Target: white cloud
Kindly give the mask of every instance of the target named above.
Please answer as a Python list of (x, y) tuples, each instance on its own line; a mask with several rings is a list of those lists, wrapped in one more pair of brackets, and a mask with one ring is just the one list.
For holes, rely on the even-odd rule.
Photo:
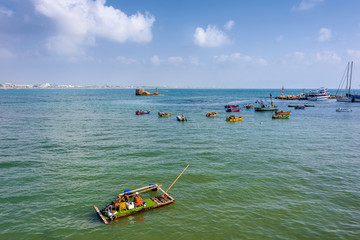
[(324, 52), (316, 54), (316, 61), (318, 62), (325, 63), (329, 63), (334, 64), (332, 63), (337, 63), (341, 62), (341, 57), (338, 56), (335, 52), (329, 51), (324, 51)]
[(215, 62), (223, 63), (224, 62), (230, 62), (235, 63), (233, 62), (248, 63), (262, 65), (266, 65), (268, 64), (266, 60), (260, 57), (253, 57), (241, 54), (242, 53), (232, 53), (234, 54), (227, 55), (223, 54), (218, 56), (214, 56), (213, 58)]
[(0, 16), (3, 15), (8, 16), (6, 17), (11, 17), (13, 15), (13, 11), (6, 8), (2, 6), (0, 6)]
[(190, 56), (189, 59), (190, 64), (195, 65), (195, 66), (199, 65), (199, 61), (198, 57), (192, 56)]
[(227, 22), (224, 26), (225, 30), (226, 30), (230, 31), (233, 27), (235, 23), (233, 20), (231, 20)]
[(158, 56), (153, 56), (151, 59), (152, 64), (157, 65), (157, 66), (160, 65), (161, 62)]
[(136, 63), (137, 61), (133, 59), (124, 57), (125, 56), (119, 56), (115, 59), (118, 61), (124, 64), (129, 64)]
[(12, 52), (9, 50), (5, 48), (0, 48), (0, 59), (7, 60), (15, 59), (16, 57), (16, 55)]
[(299, 3), (300, 4), (292, 7), (292, 11), (303, 11), (311, 9), (315, 7), (319, 4), (323, 2), (325, 0), (303, 0)]
[(197, 27), (194, 34), (194, 43), (199, 46), (204, 47), (219, 47), (229, 43), (229, 41), (226, 35), (221, 31), (217, 29), (217, 27), (212, 25), (208, 25), (206, 30), (200, 27)]
[(329, 40), (331, 37), (332, 39), (332, 33), (331, 29), (325, 28), (321, 28), (319, 32), (318, 40), (319, 42), (323, 42)]
[(359, 62), (360, 60), (360, 50), (358, 50), (348, 49), (347, 52), (347, 57), (351, 60)]
[(183, 62), (183, 58), (181, 57), (169, 57), (167, 60), (167, 62), (174, 65), (178, 65), (182, 63)]
[(197, 57), (191, 56), (185, 59), (183, 57), (179, 56), (173, 56), (161, 59), (157, 56), (155, 54), (150, 60), (152, 64), (156, 66), (163, 65), (168, 65), (177, 66), (187, 64), (195, 65), (195, 66), (199, 64), (199, 61)]
[(335, 64), (341, 62), (341, 58), (337, 53), (330, 51), (324, 51), (322, 52), (313, 54), (311, 53), (295, 52), (291, 54), (287, 55), (287, 59), (291, 61), (293, 61), (299, 64), (303, 64), (308, 65), (316, 63), (318, 63)]
[(154, 16), (147, 13), (144, 15), (138, 12), (130, 17), (121, 11), (110, 6), (105, 6), (105, 0), (64, 0), (60, 1), (44, 0), (33, 0), (36, 10), (40, 13), (50, 18), (56, 25), (57, 35), (49, 37), (47, 46), (50, 51), (59, 54), (82, 54), (84, 46), (91, 46), (95, 44), (96, 38), (103, 38), (112, 40), (120, 43), (128, 41), (139, 42), (148, 42), (152, 40), (152, 35), (151, 28), (155, 20)]

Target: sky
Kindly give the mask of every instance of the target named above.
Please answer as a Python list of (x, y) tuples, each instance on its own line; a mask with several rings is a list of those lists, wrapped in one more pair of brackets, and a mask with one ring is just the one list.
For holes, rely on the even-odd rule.
[(0, 84), (8, 83), (19, 84), (44, 84), (89, 86), (93, 85), (175, 87), (186, 88), (282, 88), (316, 88), (323, 87), (337, 89), (341, 81), (348, 62), (354, 60), (353, 87), (360, 88), (360, 0), (250, 0), (246, 1), (208, 0), (39, 0), (0, 0)]

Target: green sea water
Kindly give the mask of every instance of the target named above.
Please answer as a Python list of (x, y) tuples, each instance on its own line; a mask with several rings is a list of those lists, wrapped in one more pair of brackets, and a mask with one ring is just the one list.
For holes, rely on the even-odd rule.
[[(339, 103), (334, 100), (311, 102), (316, 107), (300, 110), (288, 109), (287, 104), (303, 104), (308, 102), (274, 100), (281, 110), (292, 110), (290, 119), (273, 120), (270, 112), (256, 112), (242, 108), (238, 116), (244, 116), (243, 121), (231, 123), (224, 121), (229, 114), (224, 111), (224, 104), (241, 104), (254, 103), (257, 99), (280, 95), (281, 90), (184, 90), (178, 89), (158, 90), (164, 96), (135, 97), (134, 90), (116, 89), (7, 89), (0, 92), (0, 239), (7, 239), (206, 239), (360, 239), (360, 103)], [(177, 201), (170, 205), (124, 218), (106, 225), (101, 222), (94, 210), (93, 205), (103, 208), (126, 189), (133, 189), (153, 183), (162, 184), (166, 190), (187, 165), (191, 165), (168, 193)], [(171, 118), (157, 118), (158, 111), (174, 113)], [(149, 115), (135, 116), (135, 110), (152, 110)], [(176, 116), (184, 113), (188, 122), (176, 122)], [(205, 114), (216, 110), (220, 114), (214, 118), (206, 118)], [(338, 107), (351, 108), (352, 112), (335, 112)], [(302, 90), (288, 90), (287, 94), (297, 94)]]

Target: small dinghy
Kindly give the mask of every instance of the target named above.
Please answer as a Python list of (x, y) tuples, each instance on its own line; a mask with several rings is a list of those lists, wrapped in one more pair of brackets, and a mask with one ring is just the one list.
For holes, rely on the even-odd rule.
[(187, 121), (187, 118), (183, 116), (177, 116), (177, 120), (180, 121)]
[(150, 112), (150, 110), (146, 111), (138, 110), (140, 111), (136, 111), (136, 115), (138, 115), (149, 114)]
[(336, 112), (350, 112), (353, 110), (346, 108), (340, 108), (336, 109)]

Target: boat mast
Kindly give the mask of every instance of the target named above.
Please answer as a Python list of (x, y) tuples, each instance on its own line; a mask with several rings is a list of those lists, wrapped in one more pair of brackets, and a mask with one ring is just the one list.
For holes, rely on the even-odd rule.
[(350, 65), (349, 67), (350, 63), (351, 62), (348, 62), (347, 69), (347, 75), (346, 79), (347, 77), (346, 84), (346, 96), (348, 92), (348, 88), (349, 76), (349, 71)]
[(351, 63), (350, 78), (349, 85), (348, 94), (350, 97), (351, 84), (352, 80), (352, 76), (353, 64), (353, 60)]

